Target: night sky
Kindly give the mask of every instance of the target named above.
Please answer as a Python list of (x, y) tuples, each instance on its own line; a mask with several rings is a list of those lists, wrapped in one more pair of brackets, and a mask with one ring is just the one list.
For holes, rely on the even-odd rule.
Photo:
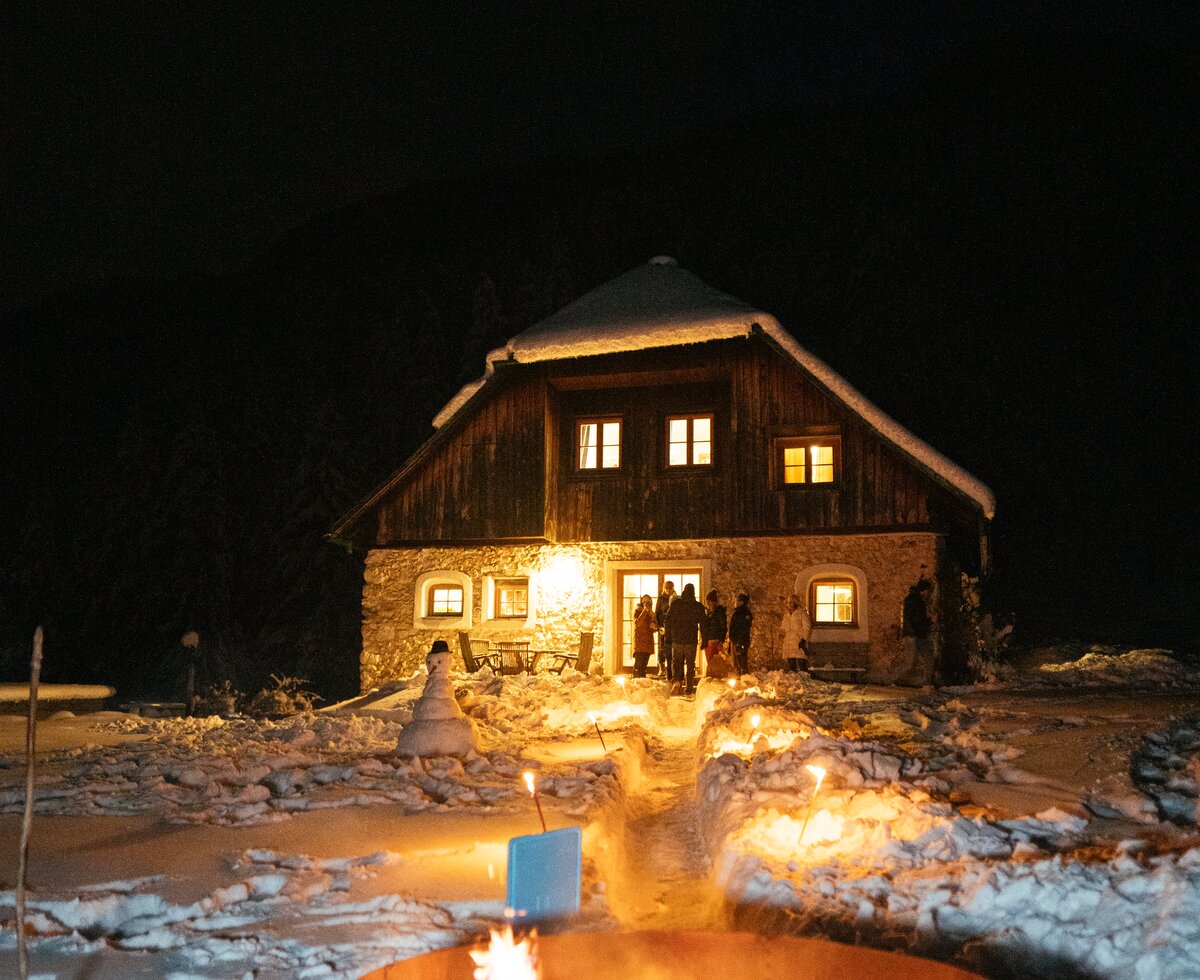
[(708, 123), (782, 107), (864, 104), (912, 86), (932, 65), (981, 41), (1017, 31), (1032, 37), (1106, 37), (1195, 57), (1196, 22), (1190, 4), (1156, 4), (1153, 13), (1125, 3), (1000, 4), (968, 1), (924, 10), (886, 4), (379, 4), (231, 5), (46, 4), (10, 34), (5, 104), (6, 161), (2, 306), (115, 273), (155, 274), (235, 265), (279, 234), (312, 216), (422, 178), (437, 179), (482, 172), (545, 157), (572, 158), (652, 145)]
[[(1026, 642), (1061, 636), (1196, 647), (1195, 523), (1185, 511), (1196, 492), (1195, 209), (1197, 20), (1193, 5), (959, 3), (914, 12), (893, 4), (743, 4), (719, 13), (688, 4), (52, 5), (7, 16), (0, 268), (8, 470), (2, 591), (8, 673), (30, 622), (55, 621), (70, 664), (153, 659), (199, 619), (235, 661), (278, 642), (280, 652), (343, 644), (342, 669), (353, 669), (355, 567), (330, 570), (344, 593), (331, 639), (261, 625), (301, 599), (285, 575), (250, 608), (231, 611), (236, 585), (175, 602), (160, 595), (140, 634), (114, 638), (118, 613), (167, 581), (210, 582), (228, 573), (250, 513), (245, 487), (281, 513), (276, 565), (313, 571), (290, 545), (319, 530), (420, 443), (429, 416), (482, 362), (477, 354), (566, 300), (658, 252), (672, 252), (709, 282), (768, 310), (888, 412), (990, 484), (997, 493), (997, 600), (1031, 627)], [(389, 322), (416, 338), (432, 322), (456, 353), (446, 370), (421, 372), (394, 350), (396, 371), (430, 375), (399, 394), (420, 418), (389, 423), (348, 393), (388, 379), (364, 380), (363, 366), (380, 362), (369, 341)], [(170, 545), (132, 544), (148, 507), (169, 542), (182, 512), (227, 514), (178, 545), (209, 558), (123, 584), (124, 598), (98, 601), (95, 588), (63, 583), (82, 564), (99, 584), (117, 567), (171, 567)], [(229, 499), (193, 501), (194, 483), (162, 477), (180, 455), (231, 475)], [(314, 501), (279, 479), (301, 459), (324, 489)], [(250, 441), (263, 461), (249, 476)], [(356, 443), (364, 458), (338, 466)], [(567, 263), (572, 275), (541, 289)], [(126, 483), (131, 465), (152, 475)]]

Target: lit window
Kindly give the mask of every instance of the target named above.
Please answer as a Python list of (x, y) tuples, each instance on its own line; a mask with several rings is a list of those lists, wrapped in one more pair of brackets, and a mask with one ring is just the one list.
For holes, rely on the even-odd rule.
[(823, 580), (812, 583), (812, 598), (813, 622), (818, 625), (851, 626), (856, 622), (855, 607), (856, 603), (855, 586), (853, 580)]
[(668, 466), (704, 466), (711, 465), (713, 460), (713, 417), (709, 415), (672, 417), (668, 418)]
[(577, 464), (579, 470), (616, 469), (620, 467), (621, 421), (617, 420), (590, 420), (578, 422), (577, 431), (578, 447)]
[(461, 586), (445, 585), (436, 585), (429, 588), (427, 616), (446, 616), (461, 617), (463, 612), (463, 590)]
[(776, 439), (777, 451), (777, 463), (780, 481), (784, 485), (831, 484), (837, 482), (840, 465), (840, 439), (836, 436), (823, 436), (819, 437), (785, 438)]
[(528, 579), (518, 579), (498, 580), (495, 585), (495, 618), (526, 618), (528, 611)]

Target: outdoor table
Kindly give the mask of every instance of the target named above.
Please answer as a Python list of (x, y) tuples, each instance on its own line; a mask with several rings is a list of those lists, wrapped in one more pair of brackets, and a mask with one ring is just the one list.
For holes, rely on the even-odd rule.
[(528, 651), (528, 669), (530, 673), (536, 673), (537, 669), (543, 658), (551, 659), (556, 656), (563, 655), (565, 651), (557, 649), (546, 649), (544, 650), (532, 650)]

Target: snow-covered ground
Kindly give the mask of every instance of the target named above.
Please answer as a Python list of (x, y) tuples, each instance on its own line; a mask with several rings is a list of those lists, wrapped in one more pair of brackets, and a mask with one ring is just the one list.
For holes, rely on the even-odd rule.
[[(702, 685), (695, 702), (667, 698), (660, 683), (595, 677), (454, 676), (460, 702), (481, 728), (481, 751), (465, 759), (397, 759), (391, 751), (425, 682), (422, 674), (325, 711), (280, 721), (148, 719), (117, 713), (55, 716), (40, 722), (37, 806), (29, 883), (35, 972), (63, 977), (357, 976), (395, 959), (468, 942), (503, 918), (506, 842), (540, 826), (520, 773), (532, 768), (549, 826), (584, 826), (584, 910), (574, 928), (726, 928), (783, 930), (903, 949), (968, 965), (989, 976), (1200, 977), (1200, 839), (1196, 806), (1200, 780), (1200, 678), (1160, 651), (1093, 651), (1070, 665), (1047, 664), (994, 686), (920, 691), (829, 684), (776, 672)], [(23, 784), (24, 718), (0, 715), (0, 975), (15, 974), (14, 880)]]

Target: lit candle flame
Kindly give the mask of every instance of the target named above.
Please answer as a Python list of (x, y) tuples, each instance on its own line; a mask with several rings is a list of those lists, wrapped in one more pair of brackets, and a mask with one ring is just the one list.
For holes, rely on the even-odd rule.
[(594, 724), (596, 723), (596, 713), (590, 710), (587, 714), (588, 720)]
[(535, 777), (533, 772), (527, 770), (521, 775), (531, 795), (534, 795), (536, 791), (535, 786)]
[(751, 716), (750, 721), (753, 729), (757, 729), (761, 722), (761, 717), (758, 713)]
[(736, 679), (730, 678), (727, 682), (729, 687), (732, 689), (736, 687)]
[(803, 843), (806, 830), (810, 820), (814, 803), (823, 779), (828, 771), (824, 768), (814, 764), (808, 764), (804, 767), (815, 778), (816, 782), (812, 796), (806, 809), (805, 817), (800, 831), (799, 842)]
[(616, 676), (615, 680), (619, 687), (624, 689), (626, 685), (627, 679), (622, 673), (621, 675)]

